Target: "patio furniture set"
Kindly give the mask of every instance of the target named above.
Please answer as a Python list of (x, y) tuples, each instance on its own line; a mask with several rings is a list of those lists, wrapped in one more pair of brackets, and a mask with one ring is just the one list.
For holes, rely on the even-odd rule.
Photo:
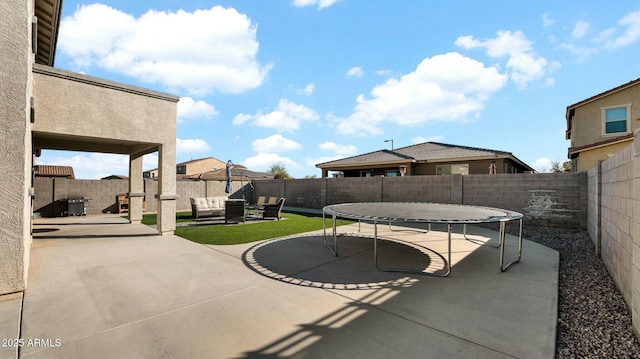
[(249, 204), (243, 199), (231, 199), (225, 196), (218, 196), (216, 197), (200, 197), (190, 198), (192, 213), (192, 217), (196, 220), (212, 217), (217, 217), (224, 216), (226, 224), (230, 221), (240, 222), (244, 223), (247, 217), (259, 218), (263, 219), (270, 218), (281, 219), (281, 212), (286, 198), (270, 197), (260, 196), (255, 204)]

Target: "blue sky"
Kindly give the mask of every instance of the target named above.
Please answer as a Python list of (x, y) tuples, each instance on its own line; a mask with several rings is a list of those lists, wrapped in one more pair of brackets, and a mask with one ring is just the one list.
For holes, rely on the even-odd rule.
[[(550, 170), (550, 161), (565, 161), (569, 142), (564, 139), (566, 106), (640, 77), (640, 4), (636, 1), (509, 1), (337, 0), (184, 1), (172, 0), (139, 1), (121, 0), (95, 2), (64, 0), (55, 67), (165, 92), (179, 96), (177, 126), (177, 162), (210, 156), (244, 165), (255, 171), (267, 171), (273, 163), (282, 163), (294, 178), (322, 174), (315, 164), (391, 147), (390, 138), (395, 148), (430, 141), (508, 151), (539, 171)], [(77, 178), (95, 178), (128, 172), (127, 156), (44, 150), (38, 164), (73, 165)], [(147, 155), (144, 169), (157, 167), (157, 155)]]

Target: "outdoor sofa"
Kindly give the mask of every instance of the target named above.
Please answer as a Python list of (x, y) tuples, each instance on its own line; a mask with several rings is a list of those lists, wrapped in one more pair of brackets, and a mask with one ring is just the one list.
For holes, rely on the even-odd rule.
[(220, 216), (224, 215), (225, 209), (225, 203), (229, 197), (221, 196), (219, 197), (202, 197), (190, 198), (192, 211), (192, 218), (197, 219), (205, 217)]

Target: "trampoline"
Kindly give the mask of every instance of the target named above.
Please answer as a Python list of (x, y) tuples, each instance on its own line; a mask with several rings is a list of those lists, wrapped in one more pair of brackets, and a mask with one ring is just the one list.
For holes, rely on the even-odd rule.
[[(374, 264), (380, 271), (393, 271), (408, 272), (445, 277), (451, 273), (451, 236), (453, 224), (463, 224), (464, 238), (469, 240), (466, 235), (466, 224), (499, 223), (499, 244), (494, 248), (499, 248), (499, 261), (501, 273), (505, 271), (512, 265), (520, 261), (522, 254), (522, 226), (523, 214), (513, 211), (488, 207), (449, 204), (401, 202), (373, 202), (369, 203), (349, 203), (329, 205), (323, 208), (323, 220), (324, 244), (337, 258), (338, 254), (338, 236), (336, 230), (336, 217), (372, 222), (374, 226)], [(447, 224), (448, 250), (445, 273), (429, 272), (422, 270), (383, 268), (378, 265), (378, 223), (386, 223), (404, 223), (428, 223), (430, 230), (431, 224)], [(504, 265), (505, 229), (506, 222), (519, 220), (518, 255), (516, 260)], [(333, 220), (332, 225), (333, 246), (328, 243), (325, 221), (326, 215), (330, 215)]]

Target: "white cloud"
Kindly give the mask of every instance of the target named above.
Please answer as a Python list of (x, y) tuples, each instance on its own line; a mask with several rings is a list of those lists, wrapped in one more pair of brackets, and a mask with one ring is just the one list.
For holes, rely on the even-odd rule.
[(363, 77), (364, 75), (364, 71), (362, 67), (353, 67), (349, 69), (346, 74), (347, 77)]
[(443, 140), (445, 136), (439, 135), (435, 135), (437, 136), (424, 137), (420, 136), (414, 137), (411, 140), (411, 144), (416, 144), (428, 142), (439, 142)]
[(209, 151), (210, 149), (209, 145), (203, 140), (199, 139), (179, 139), (179, 137), (176, 141), (176, 151), (179, 153), (196, 153)]
[(564, 42), (557, 47), (568, 51), (575, 56), (575, 59), (579, 62), (584, 61), (588, 57), (595, 53), (597, 51), (595, 48), (583, 47), (579, 47), (569, 43)]
[(318, 8), (321, 9), (332, 6), (334, 4), (340, 1), (341, 0), (293, 0), (292, 4), (296, 7), (304, 7), (318, 5)]
[(539, 172), (550, 172), (552, 167), (552, 163), (551, 159), (542, 157), (544, 158), (540, 158), (535, 161), (532, 167), (538, 171)]
[(254, 171), (258, 171), (265, 172), (269, 171), (272, 165), (277, 163), (281, 163), (285, 165), (285, 169), (290, 173), (290, 169), (299, 169), (300, 167), (297, 163), (287, 157), (284, 157), (277, 154), (271, 153), (258, 153), (257, 155), (247, 158), (241, 163), (248, 168)]
[(149, 170), (151, 169), (158, 168), (158, 157), (157, 153), (152, 153), (143, 156), (143, 171)]
[(206, 10), (167, 12), (150, 10), (138, 18), (103, 4), (92, 4), (78, 7), (74, 13), (61, 20), (58, 47), (61, 53), (70, 57), (77, 68), (82, 69), (93, 66), (129, 76), (150, 83), (160, 83), (170, 90), (183, 89), (192, 94), (202, 95), (218, 91), (225, 93), (238, 93), (260, 86), (271, 68), (272, 64), (262, 65), (255, 59), (260, 45), (256, 39), (257, 26), (245, 15), (232, 8), (216, 6)]
[(345, 134), (381, 134), (379, 123), (386, 121), (405, 126), (413, 126), (436, 120), (464, 122), (477, 116), (484, 107), (484, 103), (494, 92), (505, 86), (506, 76), (500, 73), (496, 67), (485, 67), (482, 63), (457, 53), (449, 53), (424, 59), (417, 67), (414, 72), (404, 75), (400, 79), (392, 78), (372, 89), (370, 99), (362, 95), (358, 96), (354, 112), (346, 118), (333, 118), (329, 115), (329, 120), (337, 123), (336, 128), (338, 132)]
[(303, 105), (296, 104), (286, 99), (281, 99), (278, 104), (277, 109), (269, 113), (243, 114), (236, 115), (232, 122), (235, 125), (241, 125), (250, 122), (256, 126), (272, 128), (281, 131), (287, 131), (291, 132), (299, 129), (303, 122), (311, 122), (319, 120), (319, 114)]
[(177, 105), (177, 117), (179, 122), (183, 119), (208, 119), (212, 117), (216, 116), (220, 113), (215, 109), (215, 107), (202, 100), (195, 101), (190, 97), (181, 97)]
[(542, 16), (543, 27), (548, 27), (552, 26), (555, 22), (555, 21), (552, 17), (551, 19), (551, 15), (547, 13), (544, 13)]
[(36, 159), (36, 164), (66, 166), (70, 166), (74, 168), (75, 179), (99, 179), (111, 175), (123, 175), (127, 176), (129, 172), (129, 156), (117, 154), (91, 153), (59, 151), (43, 151), (43, 155)]
[(640, 11), (636, 11), (628, 14), (623, 17), (618, 21), (618, 25), (625, 28), (620, 36), (614, 36), (616, 31), (612, 29), (608, 29), (601, 33), (601, 40), (606, 41), (605, 43), (607, 48), (617, 48), (629, 45), (640, 39)]
[(302, 145), (292, 140), (285, 138), (281, 134), (276, 134), (263, 139), (257, 139), (252, 142), (252, 147), (254, 151), (259, 152), (273, 153), (277, 153), (294, 150), (298, 150), (302, 148)]
[(558, 66), (557, 62), (550, 62), (543, 57), (535, 55), (532, 42), (528, 39), (522, 31), (499, 31), (496, 37), (488, 40), (478, 40), (470, 36), (463, 36), (458, 38), (455, 42), (456, 45), (465, 49), (486, 48), (487, 55), (494, 58), (509, 56), (506, 67), (511, 70), (511, 79), (521, 88), (526, 88), (529, 83), (544, 77), (551, 72)]
[(313, 82), (306, 85), (303, 90), (303, 93), (308, 96), (312, 95), (315, 90), (315, 85)]
[(572, 36), (577, 39), (584, 37), (588, 32), (589, 31), (591, 26), (590, 23), (582, 21), (578, 21), (575, 25), (573, 30), (572, 32)]
[(346, 156), (356, 154), (357, 150), (356, 146), (352, 145), (345, 145), (337, 144), (333, 142), (326, 142), (319, 145), (319, 148), (322, 150), (332, 152), (339, 156)]
[(389, 76), (393, 74), (394, 72), (393, 70), (387, 69), (383, 69), (375, 71), (376, 74), (380, 76)]

